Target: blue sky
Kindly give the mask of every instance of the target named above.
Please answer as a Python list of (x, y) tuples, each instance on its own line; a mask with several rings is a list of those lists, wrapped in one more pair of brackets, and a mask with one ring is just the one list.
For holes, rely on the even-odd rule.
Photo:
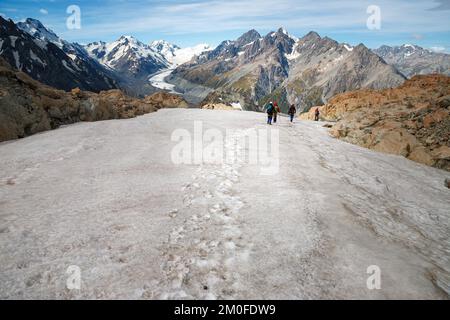
[[(223, 40), (234, 39), (246, 31), (253, 28), (264, 34), (283, 26), (292, 34), (299, 37), (313, 30), (342, 42), (353, 44), (363, 43), (372, 48), (385, 44), (392, 45), (412, 43), (440, 51), (450, 52), (450, 0), (318, 0), (312, 1), (298, 0), (117, 0), (0, 0), (0, 14), (17, 21), (30, 17), (38, 19), (66, 40), (84, 43), (101, 40), (106, 41), (116, 40), (122, 35), (132, 35), (145, 43), (158, 39), (164, 39), (184, 47), (202, 43), (216, 45)], [(78, 5), (81, 10), (81, 30), (69, 30), (66, 26), (67, 15), (66, 10), (69, 5)], [(381, 11), (381, 30), (368, 30), (366, 22), (370, 15), (366, 9), (371, 5), (377, 5)]]

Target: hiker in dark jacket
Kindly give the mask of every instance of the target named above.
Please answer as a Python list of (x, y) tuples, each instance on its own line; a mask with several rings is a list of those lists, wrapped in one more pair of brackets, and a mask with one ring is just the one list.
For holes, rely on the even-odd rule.
[(280, 107), (279, 107), (277, 102), (274, 102), (273, 107), (274, 105), (274, 112), (273, 119), (273, 123), (277, 123), (278, 113), (281, 113), (281, 111)]
[(292, 123), (294, 119), (295, 115), (297, 111), (294, 104), (292, 104), (289, 109), (288, 112), (288, 113), (290, 117), (290, 122)]
[(266, 106), (267, 116), (268, 114), (268, 119), (267, 124), (272, 125), (272, 121), (274, 113), (275, 108), (272, 102), (271, 102)]
[(320, 113), (319, 108), (316, 108), (315, 115), (315, 121), (319, 121), (320, 117)]

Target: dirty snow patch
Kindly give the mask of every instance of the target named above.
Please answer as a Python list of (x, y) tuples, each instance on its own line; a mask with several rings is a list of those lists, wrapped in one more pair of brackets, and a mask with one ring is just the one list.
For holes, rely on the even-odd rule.
[(293, 47), (292, 52), (289, 54), (285, 54), (285, 57), (289, 60), (293, 60), (297, 59), (300, 55), (300, 54), (297, 50), (299, 43), (297, 42)]
[(242, 106), (241, 106), (240, 102), (236, 102), (238, 103), (231, 103), (231, 106), (235, 109), (239, 110), (243, 110)]
[(18, 37), (16, 36), (11, 36), (9, 37), (11, 42), (11, 46), (15, 48), (16, 39), (17, 41)]
[(13, 51), (13, 54), (15, 61), (16, 68), (19, 70), (23, 69), (22, 68), (20, 61), (20, 57), (18, 52), (17, 51)]
[(75, 73), (75, 71), (69, 66), (65, 60), (62, 60), (62, 63), (64, 67), (68, 70), (73, 73)]
[(37, 62), (41, 64), (41, 65), (45, 67), (46, 65), (46, 63), (44, 63), (30, 48), (30, 57), (32, 60)]

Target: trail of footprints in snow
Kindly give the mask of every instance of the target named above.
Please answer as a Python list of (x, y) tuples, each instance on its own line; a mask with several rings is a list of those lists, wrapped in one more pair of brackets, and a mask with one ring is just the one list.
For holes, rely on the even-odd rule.
[[(252, 245), (244, 241), (240, 228), (241, 223), (238, 214), (244, 204), (239, 197), (234, 194), (233, 190), (234, 184), (238, 182), (240, 175), (238, 171), (242, 165), (238, 160), (233, 163), (216, 166), (200, 167), (192, 177), (193, 181), (182, 188), (184, 196), (184, 209), (180, 210), (176, 209), (169, 213), (171, 218), (182, 217), (183, 211), (195, 214), (185, 219), (183, 224), (173, 229), (162, 249), (163, 262), (161, 267), (165, 277), (148, 296), (144, 291), (144, 298), (174, 299), (232, 299), (239, 290), (239, 276), (233, 272), (233, 268), (244, 263), (247, 259)], [(225, 145), (227, 152), (242, 152), (242, 147), (236, 142), (239, 136), (235, 135)]]

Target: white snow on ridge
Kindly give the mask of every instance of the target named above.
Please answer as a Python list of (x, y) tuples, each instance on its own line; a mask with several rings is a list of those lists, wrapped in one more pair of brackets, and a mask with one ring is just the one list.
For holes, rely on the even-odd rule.
[(77, 57), (75, 54), (68, 54), (66, 55), (74, 61), (78, 58)]
[(235, 109), (240, 110), (242, 111), (243, 109), (241, 104), (239, 103), (241, 102), (236, 102), (238, 103), (231, 103), (231, 106)]
[(288, 33), (288, 32), (283, 26), (282, 28), (282, 33), (290, 38), (296, 42), (300, 41), (298, 40), (300, 39)]
[(354, 48), (346, 44), (343, 44), (343, 45), (347, 51), (351, 52), (351, 50), (352, 52)]
[(39, 47), (43, 50), (47, 50), (47, 42), (43, 41), (39, 39), (33, 39), (33, 42)]
[(75, 73), (75, 71), (69, 66), (65, 60), (63, 60), (61, 61), (64, 67), (68, 70), (73, 73)]
[(22, 66), (20, 62), (20, 57), (18, 52), (14, 50), (13, 52), (13, 56), (15, 60), (15, 63), (16, 69), (21, 70), (22, 70)]
[(17, 36), (9, 36), (11, 43), (11, 45), (14, 49), (15, 47), (15, 45), (18, 38)]
[(300, 57), (300, 53), (297, 50), (299, 45), (299, 41), (298, 43), (297, 41), (293, 47), (292, 52), (289, 54), (285, 54), (286, 58), (289, 60), (294, 60)]
[(175, 50), (173, 56), (171, 57), (167, 57), (167, 60), (173, 64), (173, 65), (178, 66), (188, 62), (195, 56), (197, 56), (201, 54), (202, 53), (213, 50), (210, 45), (206, 44), (200, 44), (193, 47), (189, 47)]
[[(117, 62), (122, 59), (126, 59), (136, 61), (150, 58), (158, 62), (159, 64), (168, 66), (169, 64), (165, 58), (159, 53), (152, 49), (150, 46), (143, 43), (131, 36), (123, 36), (116, 41), (110, 43), (98, 42), (89, 44), (84, 47), (91, 57), (96, 59), (101, 63), (106, 66), (113, 68)], [(98, 59), (98, 53), (101, 53), (101, 57)]]
[(50, 42), (62, 49), (64, 45), (70, 45), (69, 43), (60, 38), (51, 30), (47, 28), (38, 20), (29, 18), (23, 22), (19, 22), (17, 25), (21, 30), (42, 41), (46, 42)]
[(36, 61), (42, 65), (44, 68), (47, 64), (42, 61), (30, 48), (30, 58), (35, 61)]

